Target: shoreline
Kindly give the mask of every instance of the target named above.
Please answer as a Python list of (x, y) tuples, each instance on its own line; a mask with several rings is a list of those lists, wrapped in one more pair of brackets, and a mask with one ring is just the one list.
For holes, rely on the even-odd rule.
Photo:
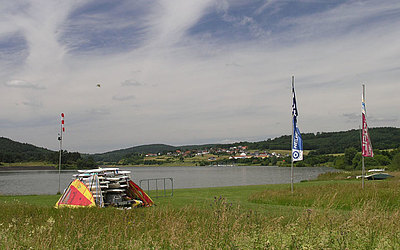
[(58, 169), (54, 166), (0, 166), (0, 171), (11, 171), (28, 170), (56, 170)]

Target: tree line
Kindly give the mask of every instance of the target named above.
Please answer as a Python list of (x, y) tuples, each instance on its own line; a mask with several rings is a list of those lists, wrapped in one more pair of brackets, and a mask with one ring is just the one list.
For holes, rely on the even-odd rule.
[[(164, 152), (178, 149), (187, 150), (217, 148), (227, 148), (237, 146), (247, 146), (249, 150), (290, 150), (291, 135), (284, 135), (273, 139), (268, 139), (263, 141), (253, 142), (242, 142), (230, 144), (218, 144), (196, 145), (177, 147), (160, 144), (147, 145), (118, 150), (101, 154), (86, 155), (82, 156), (79, 152), (63, 152), (63, 156), (66, 166), (71, 165), (81, 166), (87, 163), (103, 161), (108, 162), (118, 162), (124, 159), (130, 163), (140, 162), (143, 164), (151, 164), (151, 162), (144, 162), (143, 156), (133, 156), (145, 153), (151, 153)], [(300, 165), (317, 165), (328, 161), (330, 162), (334, 161), (332, 154), (343, 153), (351, 147), (360, 152), (360, 130), (353, 130), (337, 132), (329, 132), (307, 133), (302, 134), (304, 146), (304, 150), (311, 150), (310, 153)], [(25, 143), (16, 142), (4, 137), (0, 137), (0, 161), (5, 163), (35, 161), (45, 161), (53, 163), (58, 163), (58, 152), (38, 147)], [(380, 128), (370, 128), (369, 130), (374, 150), (378, 150), (395, 149), (400, 147), (400, 129), (391, 127), (382, 127)], [(269, 160), (264, 160), (258, 164), (271, 164), (276, 163)], [(341, 158), (335, 165), (342, 167)], [(375, 153), (378, 159), (382, 158), (379, 153)], [(393, 156), (383, 155), (392, 160)], [(347, 165), (351, 161), (345, 161)]]

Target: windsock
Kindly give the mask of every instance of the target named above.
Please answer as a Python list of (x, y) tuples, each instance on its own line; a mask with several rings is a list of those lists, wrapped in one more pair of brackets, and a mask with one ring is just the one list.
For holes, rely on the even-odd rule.
[(64, 121), (64, 113), (61, 113), (61, 122), (62, 132), (65, 132)]

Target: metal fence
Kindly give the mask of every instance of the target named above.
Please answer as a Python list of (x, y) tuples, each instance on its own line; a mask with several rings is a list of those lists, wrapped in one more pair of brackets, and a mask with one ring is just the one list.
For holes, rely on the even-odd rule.
[(147, 194), (151, 197), (162, 197), (173, 196), (173, 187), (174, 189), (173, 182), (173, 178), (156, 178), (152, 179), (142, 179), (139, 181), (139, 185), (142, 189), (147, 190)]

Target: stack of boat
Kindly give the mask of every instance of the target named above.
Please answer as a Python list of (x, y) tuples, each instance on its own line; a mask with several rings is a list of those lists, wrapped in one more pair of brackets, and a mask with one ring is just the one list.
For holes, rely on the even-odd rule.
[(78, 170), (79, 173), (74, 175), (75, 178), (80, 180), (84, 184), (88, 187), (89, 191), (93, 194), (93, 197), (97, 206), (100, 207), (114, 206), (117, 207), (131, 207), (141, 205), (144, 203), (140, 200), (133, 199), (129, 189), (130, 171), (122, 171), (117, 168), (99, 168), (101, 169), (83, 170)]

